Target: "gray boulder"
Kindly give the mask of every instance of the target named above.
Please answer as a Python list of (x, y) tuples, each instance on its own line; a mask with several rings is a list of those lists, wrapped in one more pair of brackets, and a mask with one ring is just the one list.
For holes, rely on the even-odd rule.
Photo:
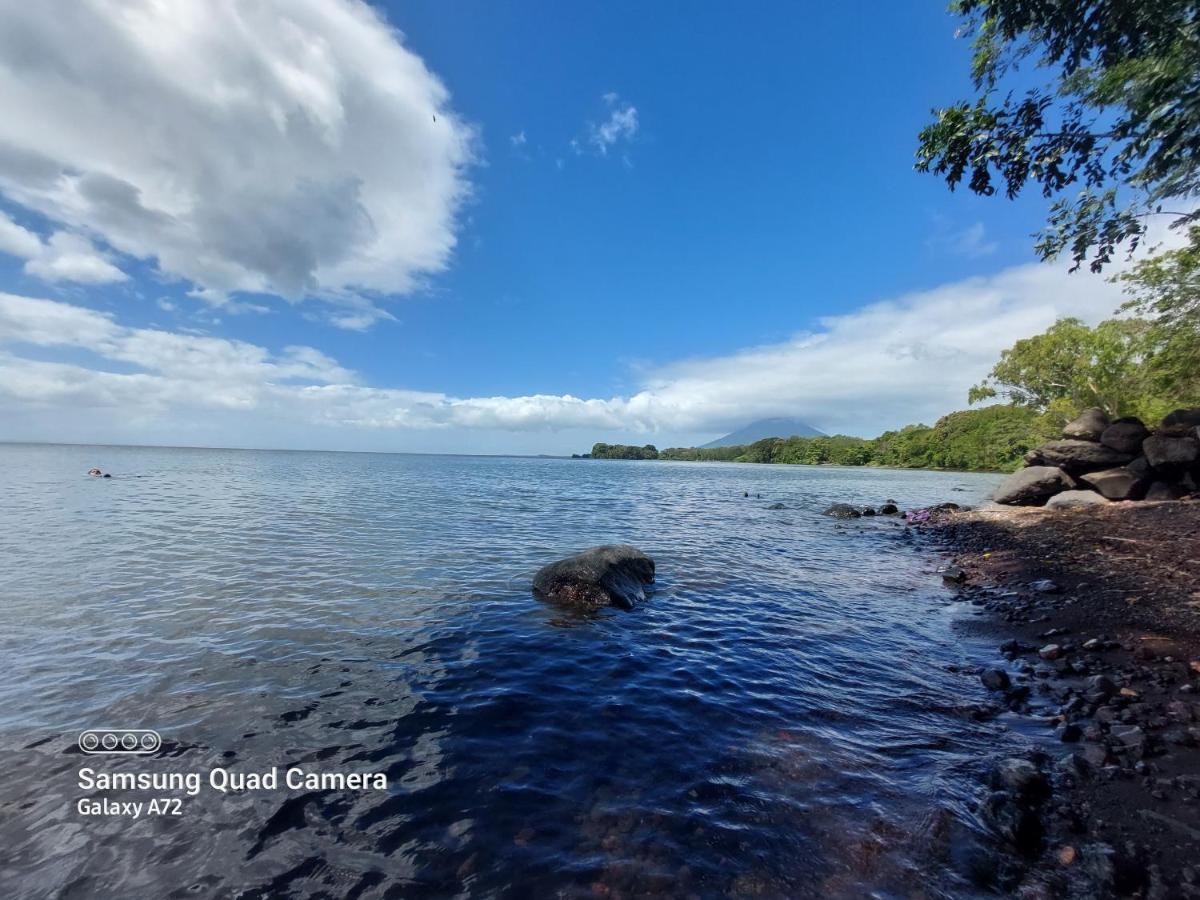
[(1045, 509), (1065, 509), (1104, 505), (1108, 504), (1112, 501), (1106, 499), (1096, 492), (1089, 490), (1070, 490), (1055, 495), (1046, 502)]
[(1127, 467), (1120, 467), (1082, 475), (1079, 480), (1107, 499), (1117, 501), (1140, 499), (1148, 483), (1148, 479), (1145, 473), (1140, 474)]
[(1193, 465), (1200, 456), (1200, 444), (1194, 436), (1186, 434), (1164, 434), (1160, 433), (1148, 437), (1143, 443), (1143, 451), (1147, 460), (1155, 469), (1175, 471), (1181, 471)]
[(1200, 426), (1200, 407), (1178, 409), (1170, 413), (1163, 419), (1161, 423), (1163, 427), (1172, 427), (1176, 426), (1193, 427)]
[(823, 515), (825, 515), (840, 519), (858, 518), (862, 515), (861, 511), (857, 508), (848, 504), (842, 503), (834, 503), (823, 511)]
[(1063, 430), (1064, 438), (1092, 441), (1100, 441), (1102, 433), (1110, 424), (1108, 416), (1100, 408), (1090, 408), (1085, 410), (1075, 419), (1068, 423)]
[(1031, 466), (1020, 470), (1005, 479), (994, 492), (992, 498), (995, 502), (1008, 505), (1040, 505), (1048, 498), (1058, 493), (1075, 487), (1075, 482), (1067, 474), (1057, 467), (1045, 466)]
[(1148, 430), (1141, 420), (1134, 417), (1125, 417), (1117, 420), (1104, 429), (1100, 437), (1100, 442), (1104, 445), (1121, 453), (1140, 454), (1142, 442), (1150, 435)]
[(607, 606), (630, 609), (646, 598), (645, 586), (654, 583), (655, 562), (639, 550), (629, 545), (606, 545), (592, 548), (544, 567), (534, 576), (532, 587), (536, 597), (554, 602), (591, 609)]
[(1147, 459), (1143, 456), (1139, 456), (1129, 463), (1126, 467), (1137, 476), (1143, 478), (1148, 478), (1152, 473), (1152, 468)]
[(1030, 451), (1025, 458), (1028, 465), (1045, 466), (1057, 466), (1072, 474), (1125, 465), (1134, 458), (1131, 454), (1120, 452), (1097, 442), (1073, 439), (1049, 442)]
[(1163, 501), (1176, 500), (1184, 496), (1188, 492), (1181, 484), (1173, 484), (1159, 481), (1152, 484), (1147, 491), (1144, 499), (1147, 501)]

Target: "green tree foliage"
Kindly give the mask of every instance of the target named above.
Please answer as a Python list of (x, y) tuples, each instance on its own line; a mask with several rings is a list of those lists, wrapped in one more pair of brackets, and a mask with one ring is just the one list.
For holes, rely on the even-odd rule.
[(1004, 352), (986, 380), (969, 391), (969, 402), (1003, 395), (1010, 403), (1044, 412), (1055, 410), (1072, 413), (1091, 406), (1100, 407), (1112, 417), (1142, 413), (1151, 397), (1146, 378), (1146, 367), (1157, 351), (1148, 322), (1140, 319), (1110, 319), (1093, 328), (1072, 317), (1060, 320), (1043, 334), (1020, 340)]
[[(977, 97), (935, 111), (936, 120), (921, 132), (916, 169), (942, 176), (952, 189), (964, 182), (976, 194), (1016, 196), (1031, 182), (1055, 202), (1035, 248), (1044, 260), (1069, 249), (1076, 267), (1086, 261), (1098, 272), (1122, 244), (1132, 249), (1145, 231), (1147, 215), (1170, 215), (1176, 227), (1200, 220), (1188, 201), (1200, 194), (1200, 17), (1196, 0), (955, 0), (950, 9), (964, 19), (961, 31), (974, 36), (973, 74)], [(1023, 61), (1035, 63), (1033, 70), (1016, 71)]]
[(1026, 451), (1052, 436), (1043, 416), (1033, 409), (1008, 405), (994, 405), (979, 409), (952, 413), (939, 420), (934, 426), (914, 425), (885, 433), (872, 440), (842, 435), (811, 437), (769, 438), (744, 446), (713, 448), (670, 448), (662, 451), (659, 458), (672, 460), (863, 466), (870, 465), (915, 468), (947, 468), (973, 470), (1006, 471), (1017, 467)]
[(1132, 298), (1125, 308), (1135, 310), (1159, 324), (1195, 329), (1200, 328), (1200, 225), (1189, 228), (1189, 243), (1185, 246), (1139, 262), (1129, 271), (1119, 275), (1113, 280), (1123, 285)]
[(873, 449), (873, 461), (880, 465), (899, 467), (934, 467), (933, 428), (924, 424), (908, 425), (897, 431), (885, 432), (875, 439)]
[(1192, 405), (1200, 399), (1200, 225), (1189, 229), (1189, 244), (1142, 261), (1115, 279), (1131, 297), (1125, 308), (1134, 310), (1149, 320), (1151, 338), (1158, 350), (1146, 373), (1155, 392), (1176, 405)]
[(592, 458), (607, 459), (653, 460), (659, 458), (659, 453), (654, 445), (648, 444), (640, 447), (629, 445), (610, 445), (606, 443), (599, 442), (593, 445), (590, 455)]
[(795, 436), (787, 438), (766, 438), (749, 445), (712, 448), (668, 448), (660, 454), (661, 458), (688, 461), (713, 461), (818, 465), (823, 464), (848, 465), (865, 465), (871, 461), (870, 441), (862, 438), (836, 435), (806, 438)]
[(935, 468), (1009, 470), (1018, 467), (1027, 451), (1049, 439), (1058, 436), (1059, 428), (1048, 425), (1035, 410), (1008, 405), (992, 405), (980, 409), (954, 412), (939, 419), (932, 430), (926, 457), (927, 464)]

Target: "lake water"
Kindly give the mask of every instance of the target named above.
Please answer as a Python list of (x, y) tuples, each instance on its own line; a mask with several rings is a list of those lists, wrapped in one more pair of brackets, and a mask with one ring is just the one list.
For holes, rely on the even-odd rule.
[[(503, 897), (820, 897), (969, 895), (979, 760), (1013, 740), (999, 723), (974, 721), (969, 709), (984, 698), (978, 679), (957, 671), (995, 652), (954, 634), (957, 606), (897, 518), (837, 522), (818, 513), (832, 501), (917, 507), (941, 501), (980, 502), (996, 476), (864, 469), (540, 459), (57, 446), (0, 445), (6, 484), (0, 504), (0, 763), (0, 883), (10, 897)], [(75, 809), (79, 797), (149, 801), (157, 792), (81, 790), (76, 773), (86, 764), (107, 772), (305, 771), (386, 773), (387, 790), (285, 790), (184, 796), (181, 816), (87, 817)], [(657, 560), (658, 586), (644, 607), (582, 619), (534, 600), (528, 586), (538, 566), (594, 544), (634, 543)], [(86, 727), (157, 728), (165, 747), (150, 757), (87, 757), (74, 744)], [(87, 478), (93, 464), (116, 477)]]

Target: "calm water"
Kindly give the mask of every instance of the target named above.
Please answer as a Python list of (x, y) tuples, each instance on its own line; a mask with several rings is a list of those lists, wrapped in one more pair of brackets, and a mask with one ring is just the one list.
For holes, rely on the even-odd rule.
[[(974, 722), (969, 706), (983, 698), (977, 679), (954, 671), (988, 652), (953, 634), (954, 604), (895, 519), (837, 523), (818, 514), (829, 502), (978, 502), (997, 480), (991, 476), (856, 469), (382, 455), (0, 445), (6, 484), (0, 503), (0, 763), (0, 879), (6, 896), (813, 897), (970, 895), (972, 821), (968, 810), (980, 749), (997, 752), (1011, 739), (999, 724)], [(111, 772), (255, 770), (293, 766), (317, 772), (386, 772), (387, 791), (297, 790), (222, 795), (205, 787), (176, 817), (86, 818), (74, 808), (83, 791), (75, 773), (86, 763)], [(635, 543), (658, 561), (659, 585), (643, 608), (575, 619), (530, 597), (529, 581), (540, 564), (605, 541)], [(158, 728), (167, 743), (158, 755), (99, 763), (72, 748), (79, 729), (118, 726)], [(147, 800), (157, 792), (107, 792), (110, 799)], [(92, 464), (115, 474), (109, 481), (84, 476)]]

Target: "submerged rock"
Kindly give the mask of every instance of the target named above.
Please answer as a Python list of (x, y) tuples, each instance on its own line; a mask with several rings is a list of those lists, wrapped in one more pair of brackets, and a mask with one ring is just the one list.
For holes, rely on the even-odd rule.
[(967, 580), (967, 573), (960, 567), (956, 565), (949, 565), (943, 569), (941, 573), (944, 580), (948, 582), (957, 583), (961, 583)]
[(998, 788), (1011, 791), (1020, 798), (1033, 801), (1040, 801), (1050, 793), (1050, 785), (1045, 775), (1030, 761), (1018, 758), (1009, 758), (998, 763), (992, 773), (993, 784)]
[(991, 668), (984, 670), (981, 674), (981, 681), (984, 687), (992, 691), (1003, 691), (1008, 689), (1011, 684), (1010, 678), (1008, 674), (1005, 670), (997, 668)]
[(629, 545), (605, 545), (592, 548), (544, 567), (534, 576), (532, 588), (535, 595), (549, 601), (587, 608), (609, 606), (630, 609), (645, 599), (645, 586), (654, 583), (656, 563), (641, 551)]
[(856, 507), (843, 503), (834, 503), (823, 511), (823, 515), (841, 519), (857, 518), (861, 516), (861, 512)]
[(1074, 481), (1062, 470), (1053, 466), (1030, 466), (1016, 472), (1005, 479), (993, 494), (993, 500), (998, 503), (1009, 505), (1039, 505), (1053, 495), (1075, 487)]

